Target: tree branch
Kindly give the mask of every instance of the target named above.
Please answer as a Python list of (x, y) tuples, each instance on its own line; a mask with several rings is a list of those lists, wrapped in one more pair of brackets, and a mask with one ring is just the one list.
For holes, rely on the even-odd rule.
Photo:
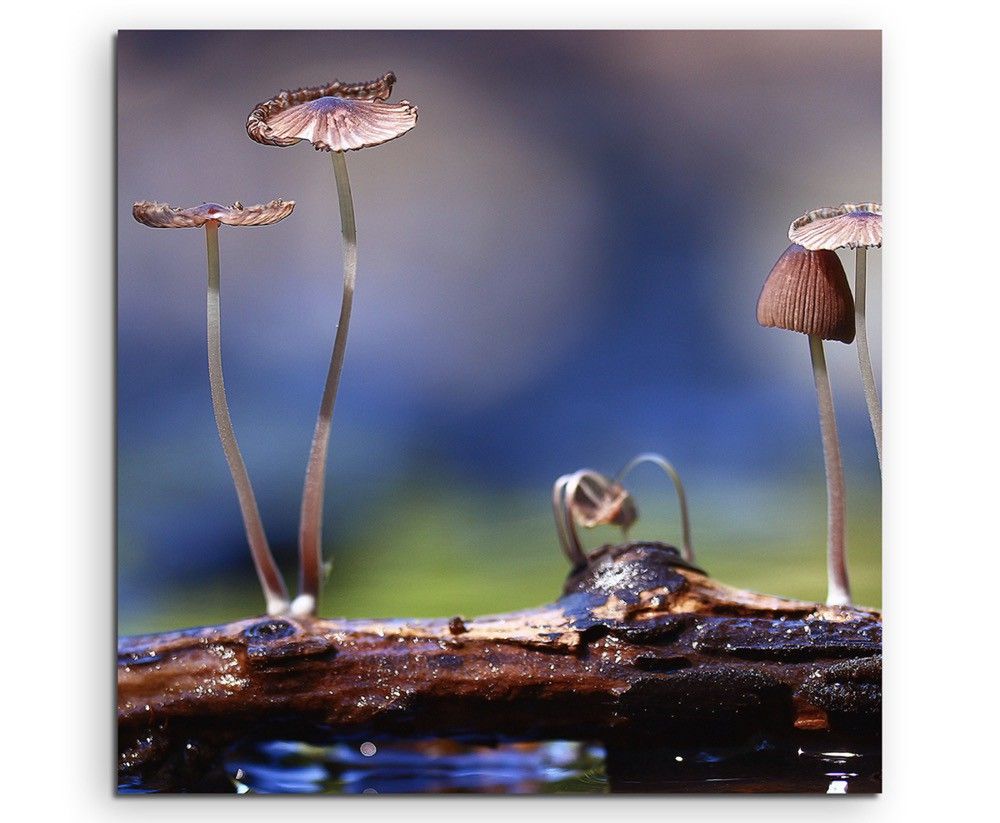
[(121, 639), (118, 650), (118, 707), (120, 768), (126, 772), (152, 768), (183, 746), (213, 752), (238, 740), (274, 737), (301, 739), (462, 736), (479, 739), (598, 739), (613, 744), (670, 735), (674, 738), (723, 739), (758, 733), (833, 732), (877, 737), (881, 720), (881, 617), (871, 610), (790, 600), (729, 588), (682, 561), (676, 549), (655, 542), (604, 547), (591, 555), (587, 568), (569, 580), (559, 601), (531, 610), (465, 620), (350, 620), (255, 618), (226, 625)]

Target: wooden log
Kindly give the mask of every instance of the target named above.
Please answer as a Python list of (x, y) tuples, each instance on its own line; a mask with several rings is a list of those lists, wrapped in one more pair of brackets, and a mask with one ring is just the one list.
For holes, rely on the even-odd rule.
[(121, 639), (118, 649), (118, 707), (120, 771), (146, 772), (182, 755), (189, 767), (238, 740), (275, 738), (308, 740), (449, 737), (483, 740), (592, 739), (619, 746), (643, 739), (721, 740), (756, 734), (834, 733), (878, 738), (881, 720), (881, 616), (875, 611), (784, 599), (730, 588), (682, 561), (676, 549), (656, 542), (603, 547), (591, 555), (587, 568), (568, 579), (562, 598), (551, 604), (520, 612), (474, 618), (358, 620), (255, 618), (224, 625)]

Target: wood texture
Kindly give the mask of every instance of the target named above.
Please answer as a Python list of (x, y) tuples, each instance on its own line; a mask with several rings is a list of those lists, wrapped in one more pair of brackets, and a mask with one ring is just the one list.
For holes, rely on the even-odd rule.
[(307, 740), (405, 738), (461, 736), (468, 739), (596, 739), (613, 746), (658, 738), (720, 740), (754, 734), (829, 733), (878, 737), (881, 719), (881, 617), (871, 610), (789, 600), (730, 588), (683, 562), (675, 549), (655, 542), (604, 547), (591, 555), (588, 567), (567, 581), (563, 596), (552, 604), (520, 612), (475, 618), (358, 620), (255, 618), (221, 626), (126, 638), (118, 646), (118, 715), (121, 770), (126, 773), (158, 768), (174, 757), (206, 757), (237, 740), (276, 738)]

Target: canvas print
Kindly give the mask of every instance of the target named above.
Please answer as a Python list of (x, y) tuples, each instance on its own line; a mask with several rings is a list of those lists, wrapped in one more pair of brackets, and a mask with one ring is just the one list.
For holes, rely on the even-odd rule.
[(879, 793), (881, 785), (881, 39), (878, 31), (148, 31), (117, 33), (117, 712), (119, 793), (340, 794), (461, 793)]

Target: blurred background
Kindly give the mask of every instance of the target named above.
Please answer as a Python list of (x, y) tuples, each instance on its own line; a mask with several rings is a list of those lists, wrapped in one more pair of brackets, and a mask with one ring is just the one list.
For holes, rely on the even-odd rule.
[[(533, 606), (557, 596), (568, 567), (556, 544), (549, 499), (555, 477), (584, 466), (612, 473), (638, 451), (662, 451), (687, 483), (698, 561), (717, 578), (756, 590), (821, 600), (825, 595), (825, 490), (817, 414), (806, 337), (757, 325), (755, 300), (796, 215), (823, 205), (881, 199), (881, 34), (867, 31), (543, 32), (123, 32), (118, 34), (118, 620), (121, 633), (151, 631), (250, 616), (263, 607), (211, 409), (205, 348), (205, 243), (203, 231), (153, 231), (132, 220), (131, 204), (145, 198), (176, 204), (296, 199), (295, 214), (273, 227), (221, 230), (223, 354), (231, 412), (272, 546), (294, 590), (299, 496), (342, 294), (339, 222), (330, 159), (304, 144), (284, 149), (252, 143), (243, 126), (252, 107), (281, 89), (398, 74), (394, 96), (419, 106), (419, 125), (397, 141), (348, 155), (359, 231), (359, 281), (330, 449), (324, 538), (333, 569), (320, 613), (352, 616), (465, 615)], [(877, 607), (881, 601), (879, 476), (853, 346), (827, 343), (847, 473), (850, 567), (857, 601)], [(670, 483), (647, 465), (630, 482), (642, 515), (633, 535), (679, 543), (679, 524)], [(870, 337), (879, 375), (881, 250), (869, 255)], [(619, 537), (611, 528), (584, 534), (591, 548)], [(850, 275), (854, 254), (841, 253)]]

